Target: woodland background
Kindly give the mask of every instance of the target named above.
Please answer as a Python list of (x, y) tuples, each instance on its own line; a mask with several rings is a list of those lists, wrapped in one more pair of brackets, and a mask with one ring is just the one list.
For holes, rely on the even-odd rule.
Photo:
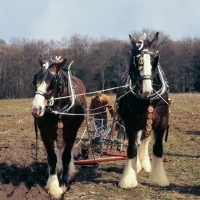
[[(60, 55), (67, 58), (67, 63), (64, 68), (68, 66), (71, 61), (75, 61), (71, 68), (72, 74), (80, 78), (85, 84), (88, 92), (115, 87), (116, 87), (118, 78), (121, 73), (128, 69), (130, 57), (130, 51), (132, 46), (129, 40), (129, 37), (127, 33), (127, 41), (120, 40), (113, 38), (102, 37), (98, 39), (91, 38), (88, 36), (75, 35), (70, 38), (63, 38), (59, 41), (49, 40), (51, 41), (39, 40), (28, 40), (24, 38), (12, 38), (8, 45), (4, 40), (0, 39), (0, 99), (25, 98), (29, 98), (34, 96), (35, 89), (32, 83), (33, 77), (40, 67), (38, 60), (40, 55), (45, 59), (50, 59), (51, 55)], [(196, 92), (200, 92), (200, 38), (184, 38), (174, 42), (169, 36), (162, 32), (159, 32), (159, 40), (157, 43), (158, 54), (160, 55), (160, 64), (169, 82), (171, 92), (175, 93)], [(130, 33), (136, 40), (144, 31), (150, 40), (154, 37), (156, 31), (147, 29), (144, 29), (140, 32), (134, 32)]]

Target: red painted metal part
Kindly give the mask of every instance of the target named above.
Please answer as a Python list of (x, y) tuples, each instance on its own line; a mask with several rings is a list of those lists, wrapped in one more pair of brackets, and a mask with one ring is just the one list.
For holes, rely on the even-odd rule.
[(103, 152), (103, 155), (112, 156), (126, 157), (126, 154), (115, 153), (111, 152)]
[[(163, 162), (168, 162), (168, 159), (165, 157), (163, 157)], [(150, 160), (152, 160), (152, 157), (150, 157)]]
[[(97, 158), (84, 160), (75, 160), (74, 163), (76, 165), (96, 165), (101, 162), (117, 161), (120, 160), (126, 160), (126, 154), (115, 153), (111, 152), (103, 152), (103, 155), (112, 156), (112, 157), (101, 158)], [(36, 164), (41, 165), (45, 165), (48, 163), (45, 161), (36, 161)], [(163, 162), (168, 162), (168, 160), (165, 156), (163, 159)], [(152, 160), (151, 156), (150, 159), (151, 160)]]
[[(103, 155), (111, 156), (115, 156), (126, 157), (126, 154), (121, 154), (110, 152), (103, 152)], [(163, 162), (168, 162), (168, 159), (165, 157), (163, 157)], [(150, 157), (150, 160), (152, 160), (152, 157)]]
[(47, 162), (45, 161), (36, 161), (35, 164), (38, 165), (47, 165)]
[(126, 160), (126, 157), (122, 157), (118, 156), (119, 157), (114, 157), (100, 158), (92, 159), (82, 160), (74, 161), (74, 164), (77, 165), (93, 165), (97, 164), (101, 162), (115, 161), (122, 160)]
[[(96, 165), (101, 162), (115, 161), (122, 160), (126, 160), (126, 157), (122, 156), (115, 156), (115, 157), (99, 158), (92, 159), (82, 160), (78, 160), (76, 161), (75, 159), (74, 164), (77, 165)], [(44, 165), (48, 163), (45, 161), (36, 161), (36, 164), (40, 165)]]
[(168, 160), (165, 156), (163, 159), (163, 162), (168, 162)]

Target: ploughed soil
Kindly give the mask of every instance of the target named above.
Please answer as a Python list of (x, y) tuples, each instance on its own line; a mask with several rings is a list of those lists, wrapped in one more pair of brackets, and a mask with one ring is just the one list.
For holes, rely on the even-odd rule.
[[(164, 157), (167, 158), (168, 162), (164, 162), (164, 166), (170, 185), (164, 188), (149, 185), (149, 173), (142, 171), (138, 174), (138, 187), (130, 189), (122, 189), (117, 186), (123, 172), (125, 161), (118, 161), (102, 162), (97, 165), (76, 165), (76, 175), (68, 191), (63, 195), (62, 199), (122, 199), (120, 200), (129, 199), (161, 199), (165, 200), (176, 199), (200, 199), (200, 102), (200, 94), (170, 94), (173, 102), (170, 108), (170, 124), (168, 142), (163, 141), (165, 153)], [(33, 123), (33, 118), (30, 113), (30, 106), (32, 99), (18, 99), (16, 100), (1, 100), (0, 103), (0, 200), (45, 200), (54, 199), (49, 195), (45, 189), (45, 185), (48, 178), (48, 170), (47, 165), (40, 165), (36, 164), (36, 144), (35, 133)], [(75, 149), (74, 156), (77, 159), (82, 159), (81, 145), (88, 137), (87, 130), (83, 136), (85, 128), (85, 121), (78, 133), (76, 144), (83, 138), (80, 143)], [(46, 161), (46, 153), (40, 138), (37, 141), (37, 161)], [(149, 153), (151, 154), (152, 150), (153, 138), (150, 144)], [(112, 151), (118, 152), (115, 144)], [(99, 157), (98, 152), (95, 152), (95, 158)], [(93, 159), (92, 153), (90, 153), (88, 158)], [(122, 153), (126, 153), (126, 148), (125, 146)]]

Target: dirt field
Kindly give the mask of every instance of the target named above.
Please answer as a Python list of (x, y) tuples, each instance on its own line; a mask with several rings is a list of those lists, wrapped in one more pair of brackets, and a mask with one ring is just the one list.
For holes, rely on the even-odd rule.
[[(71, 186), (69, 191), (64, 194), (63, 199), (118, 199), (116, 200), (143, 199), (147, 200), (150, 199), (168, 200), (187, 199), (200, 199), (200, 94), (171, 94), (171, 98), (173, 99), (173, 103), (170, 109), (170, 125), (168, 142), (164, 143), (164, 148), (168, 162), (164, 163), (167, 175), (171, 185), (165, 188), (149, 186), (148, 182), (149, 178), (149, 174), (145, 172), (140, 172), (138, 176), (139, 186), (136, 188), (127, 190), (118, 188), (117, 186), (123, 171), (125, 161), (116, 161), (100, 163), (98, 166), (76, 166), (77, 172), (75, 179)], [(0, 103), (0, 200), (47, 200), (52, 199), (44, 189), (48, 175), (46, 165), (35, 165), (36, 153), (35, 146), (36, 142), (33, 124), (33, 118), (30, 113), (30, 106), (32, 99), (21, 99), (19, 100), (1, 100)], [(46, 161), (46, 155), (41, 141), (39, 140), (38, 160), (41, 161)], [(85, 122), (80, 130), (78, 138), (80, 138), (83, 133)], [(80, 145), (74, 150), (78, 154), (80, 151)], [(148, 151), (151, 152), (152, 148)], [(150, 146), (152, 146), (152, 140)]]

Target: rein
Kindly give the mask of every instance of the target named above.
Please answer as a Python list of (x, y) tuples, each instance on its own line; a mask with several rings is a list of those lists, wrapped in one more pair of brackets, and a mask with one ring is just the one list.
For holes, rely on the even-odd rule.
[(35, 115), (33, 115), (34, 119), (34, 126), (36, 137), (36, 142), (35, 146), (36, 150), (36, 163), (37, 161), (37, 156), (38, 152), (37, 154), (38, 144), (38, 132), (37, 119)]
[[(53, 111), (54, 114), (65, 115), (78, 115), (81, 116), (79, 115), (85, 116), (89, 116), (87, 115), (92, 116), (95, 115), (93, 114), (81, 114), (67, 113), (61, 113), (58, 111)], [(132, 91), (129, 90), (123, 94), (117, 99), (111, 102), (111, 103), (115, 102), (116, 104), (118, 100), (119, 100), (126, 95)], [(103, 106), (93, 109), (85, 109), (85, 111), (91, 111), (89, 110), (93, 111), (106, 106), (109, 104), (105, 104), (107, 105)], [(108, 111), (105, 111), (96, 113), (95, 114), (101, 114), (106, 112)]]

